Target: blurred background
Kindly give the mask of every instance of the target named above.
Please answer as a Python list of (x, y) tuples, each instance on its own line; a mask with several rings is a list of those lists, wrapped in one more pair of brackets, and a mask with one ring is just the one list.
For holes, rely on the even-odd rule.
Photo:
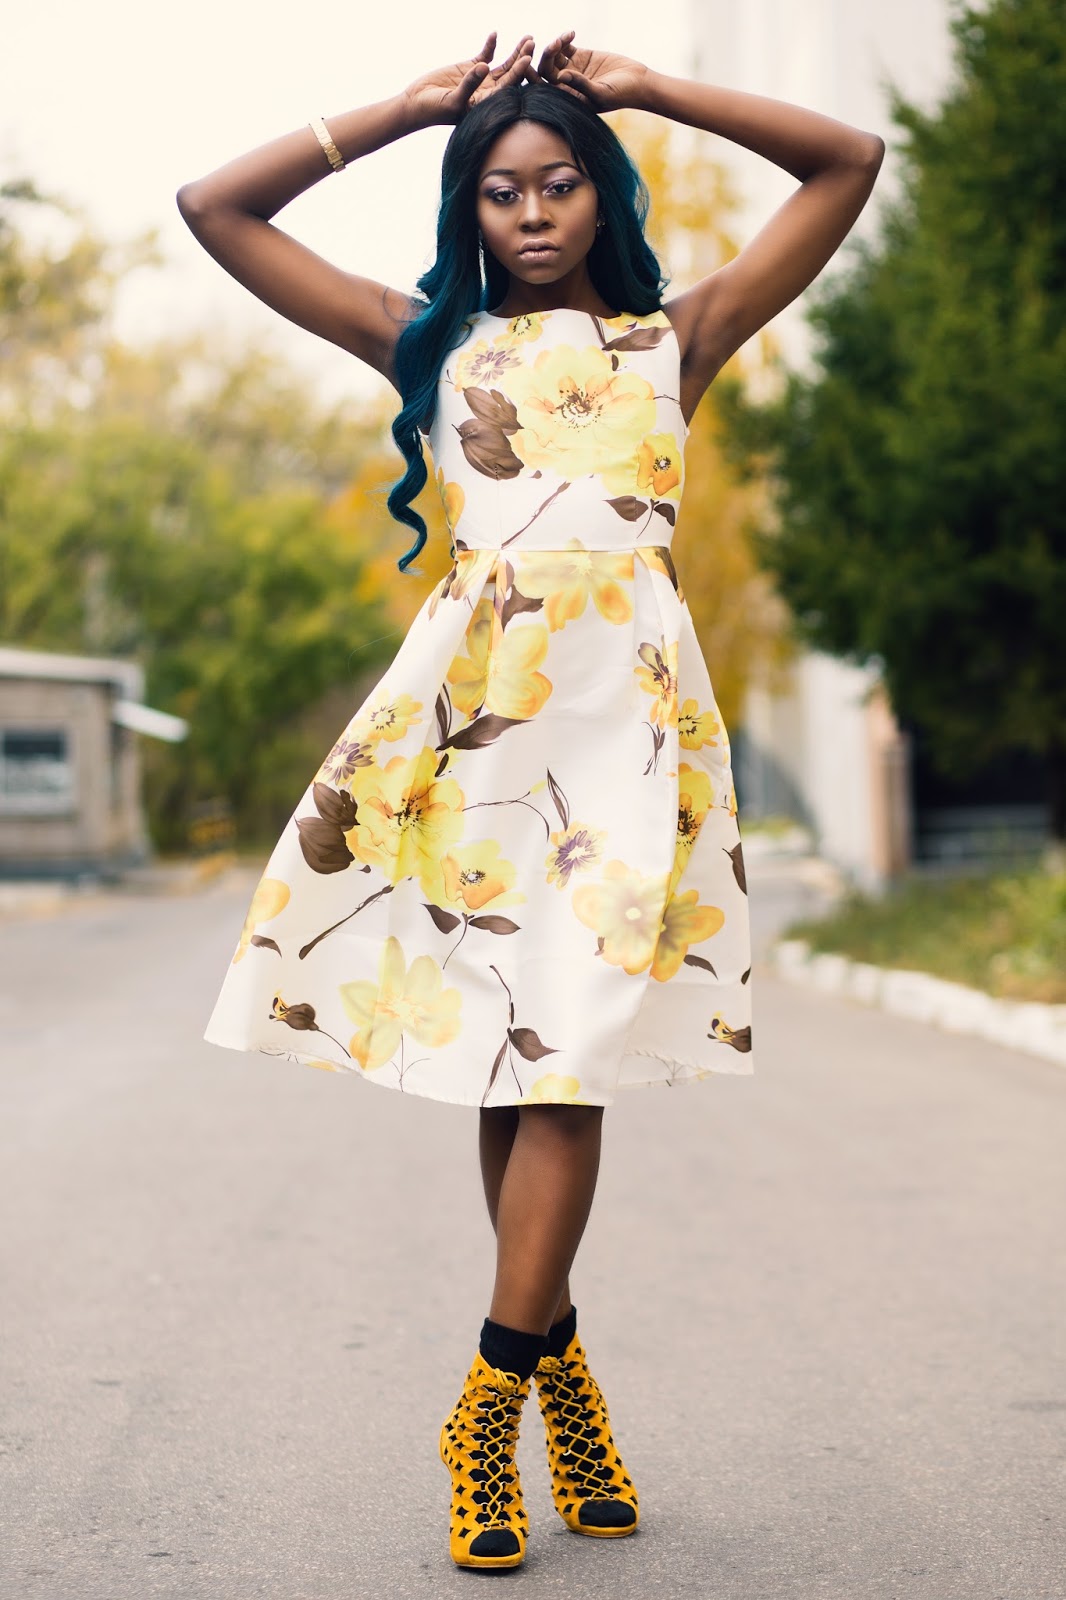
[[(1063, 14), (1055, 0), (1006, 0), (975, 10), (930, 0), (703, 3), (663, 0), (650, 44), (642, 5), (612, 7), (612, 45), (658, 66), (810, 105), (885, 137), (889, 149), (874, 195), (848, 240), (813, 285), (731, 360), (695, 418), (686, 504), (674, 544), (735, 752), (746, 829), (815, 853), (836, 873), (853, 916), (832, 935), (870, 954), (864, 906), (891, 941), (926, 935), (930, 903), (941, 908), (945, 973), (1040, 999), (1063, 999), (1061, 845), (1066, 826), (1066, 693), (1061, 666), (1066, 587), (1063, 317), (1065, 224), (1057, 197), (1066, 145)], [(97, 879), (155, 859), (268, 851), (311, 771), (393, 654), (408, 622), (449, 563), (433, 481), (420, 504), (434, 531), (418, 575), (397, 572), (406, 536), (383, 508), (400, 463), (387, 432), (396, 397), (375, 372), (278, 317), (225, 275), (184, 229), (173, 199), (180, 184), (306, 119), (381, 97), (498, 28), (501, 57), (525, 26), (598, 39), (592, 6), (464, 6), (461, 21), (427, 6), (400, 50), (384, 14), (361, 14), (337, 48), (294, 26), (287, 6), (191, 3), (177, 16), (111, 0), (90, 11), (64, 2), (46, 12), (22, 9), (3, 68), (0, 187), (0, 878)], [(650, 230), (676, 291), (733, 256), (795, 186), (784, 171), (723, 139), (624, 111), (611, 119), (645, 170), (653, 195)], [(393, 145), (291, 203), (280, 224), (334, 261), (407, 289), (431, 260), (443, 127)], [(957, 923), (980, 914), (991, 873), (1002, 918), (991, 949)]]
[[(436, 1433), (469, 1358), (492, 1278), (471, 1114), (206, 1044), (201, 1034), (265, 859), (319, 763), (393, 656), (409, 622), (450, 562), (433, 478), (419, 504), (431, 527), (415, 576), (395, 565), (412, 540), (383, 505), (401, 462), (388, 433), (397, 397), (373, 371), (271, 313), (218, 267), (180, 221), (176, 189), (273, 136), (393, 93), (434, 65), (563, 30), (666, 71), (801, 103), (881, 135), (888, 151), (872, 197), (849, 238), (813, 285), (728, 362), (693, 418), (676, 560), (733, 742), (756, 941), (754, 1079), (727, 1075), (676, 1094), (619, 1096), (579, 1273), (581, 1324), (642, 1496), (641, 1536), (602, 1551), (556, 1536), (536, 1427), (521, 1444), (535, 1539), (518, 1584), (531, 1599), (711, 1595), (738, 1600), (1062, 1600), (1064, 1463), (1066, 932), (1066, 17), (1061, 0), (634, 0), (299, 8), (272, 0), (187, 0), (181, 7), (59, 0), (5, 18), (0, 80), (0, 1205), (0, 1600), (386, 1600), (451, 1593)], [(721, 138), (623, 111), (610, 119), (647, 175), (652, 238), (676, 292), (733, 257), (796, 187), (789, 175)], [(330, 260), (408, 290), (432, 260), (443, 128), (422, 131), (315, 185), (274, 220)]]

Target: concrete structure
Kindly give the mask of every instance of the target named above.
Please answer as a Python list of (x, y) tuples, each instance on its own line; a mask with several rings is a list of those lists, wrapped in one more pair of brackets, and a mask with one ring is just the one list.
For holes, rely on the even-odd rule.
[(0, 877), (15, 879), (102, 876), (149, 859), (150, 852), (141, 803), (137, 732), (172, 741), (186, 737), (187, 724), (181, 719), (143, 705), (144, 675), (137, 663), (0, 646)]
[[(854, 667), (822, 653), (801, 653), (783, 693), (754, 686), (747, 699), (738, 740), (738, 783), (747, 816), (785, 814), (812, 828), (821, 854), (861, 887), (875, 891), (910, 863), (912, 834), (907, 740), (898, 727), (875, 670)], [(882, 136), (888, 147), (875, 192), (849, 238), (875, 233), (880, 204), (899, 191), (887, 84), (894, 81), (906, 97), (929, 109), (945, 93), (950, 77), (952, 46), (945, 0), (743, 0), (693, 0), (691, 11), (692, 71), (705, 81), (797, 103)], [(710, 141), (714, 157), (726, 167), (741, 203), (732, 226), (743, 246), (797, 188), (797, 180), (771, 162), (725, 139)], [(847, 240), (812, 286), (768, 324), (791, 368), (809, 370), (812, 349), (804, 312), (810, 296), (849, 262)]]

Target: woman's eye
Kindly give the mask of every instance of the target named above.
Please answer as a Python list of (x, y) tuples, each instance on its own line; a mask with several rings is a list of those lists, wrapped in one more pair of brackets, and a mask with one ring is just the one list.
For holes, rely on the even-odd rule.
[[(517, 191), (510, 187), (493, 189), (488, 195), (489, 200), (507, 203), (511, 196), (515, 195)], [(548, 186), (547, 194), (566, 194), (577, 186), (570, 180), (560, 180)]]

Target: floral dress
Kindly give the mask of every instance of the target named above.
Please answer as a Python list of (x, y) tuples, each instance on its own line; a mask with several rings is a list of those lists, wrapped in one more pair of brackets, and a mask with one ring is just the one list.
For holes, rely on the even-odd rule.
[(665, 312), (605, 318), (567, 308), (507, 319), (476, 312), (443, 368), (428, 443), (450, 530), (453, 567), (427, 597), (387, 671), (330, 748), (273, 849), (253, 896), (204, 1036), (213, 1043), (350, 1073), (410, 1094), (481, 1107), (550, 1102), (608, 1106), (619, 1088), (688, 1082), (718, 1072), (751, 1074), (749, 919), (729, 743), (669, 547), (683, 496), (685, 427), (679, 403), (680, 346)]

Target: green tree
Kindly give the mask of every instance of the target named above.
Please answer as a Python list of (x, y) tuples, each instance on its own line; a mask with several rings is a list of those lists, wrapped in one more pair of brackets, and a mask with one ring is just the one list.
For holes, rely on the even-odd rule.
[(892, 118), (902, 131), (900, 197), (885, 209), (877, 242), (857, 245), (848, 273), (824, 288), (809, 315), (818, 339), (818, 369), (812, 378), (790, 373), (778, 398), (760, 407), (731, 390), (729, 425), (733, 451), (774, 480), (774, 510), (761, 527), (760, 548), (808, 641), (832, 652), (880, 660), (896, 710), (926, 733), (943, 769), (962, 774), (1004, 752), (1023, 746), (1047, 756), (1054, 831), (1066, 836), (1066, 675), (1063, 671), (1063, 620), (1066, 608), (1066, 146), (1066, 37), (1060, 0), (995, 0), (986, 10), (959, 7), (950, 24), (956, 42), (954, 86), (935, 112), (926, 115), (891, 90)]
[(144, 742), (150, 827), (157, 844), (180, 848), (194, 804), (206, 798), (227, 797), (243, 840), (260, 844), (274, 836), (357, 699), (364, 676), (390, 652), (389, 617), (372, 591), (360, 542), (338, 527), (333, 504), (362, 456), (379, 447), (380, 421), (350, 404), (324, 410), (279, 362), (247, 349), (221, 355), (203, 335), (132, 350), (113, 337), (107, 321), (120, 270), (107, 264), (114, 252), (83, 230), (64, 252), (31, 248), (15, 222), (19, 204), (48, 205), (27, 183), (0, 188), (0, 411), (0, 640), (37, 648), (123, 656), (144, 666), (148, 701), (189, 720), (189, 737), (179, 746)]

